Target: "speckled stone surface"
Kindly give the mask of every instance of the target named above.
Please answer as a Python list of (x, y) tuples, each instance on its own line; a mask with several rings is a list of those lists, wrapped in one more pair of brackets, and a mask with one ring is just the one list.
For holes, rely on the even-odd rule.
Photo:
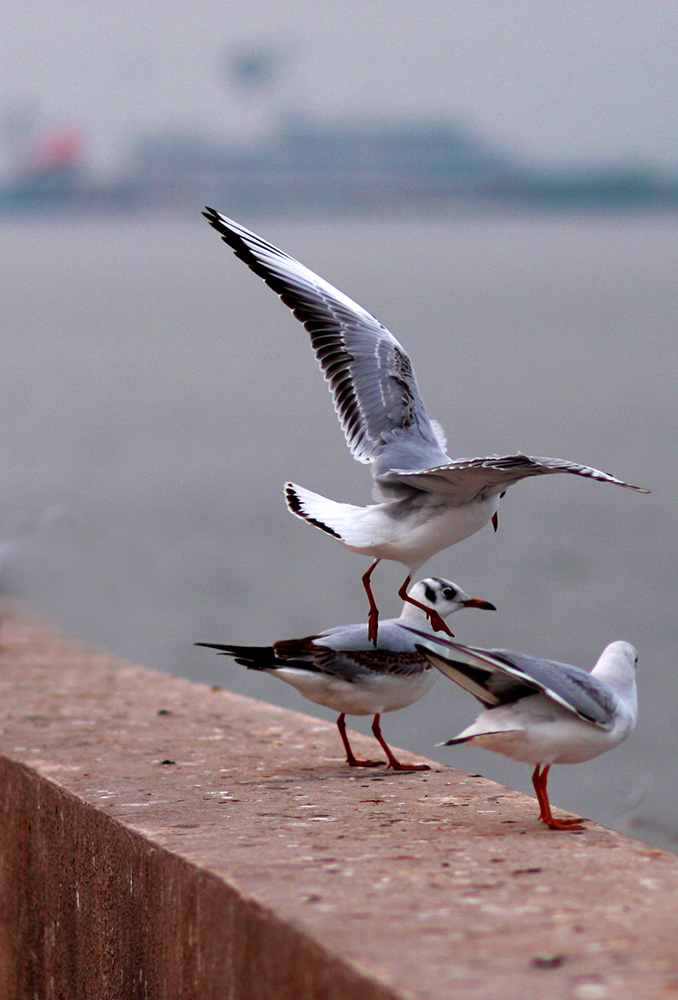
[[(583, 834), (551, 832), (539, 824), (535, 800), (433, 761), (429, 772), (400, 773), (346, 767), (335, 727), (314, 719), (135, 666), (61, 636), (9, 604), (3, 606), (0, 718), (0, 899), (0, 974), (10, 996), (127, 1000), (165, 998), (255, 1000), (531, 1000), (611, 1000), (678, 997), (678, 858), (591, 823)], [(373, 741), (355, 735), (355, 751), (374, 756)]]

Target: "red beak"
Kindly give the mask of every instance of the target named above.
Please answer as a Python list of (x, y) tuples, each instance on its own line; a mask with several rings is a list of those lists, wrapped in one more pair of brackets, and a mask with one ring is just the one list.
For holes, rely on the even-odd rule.
[(469, 607), (487, 610), (497, 610), (495, 606), (489, 602), (479, 599), (472, 598), (461, 602), (460, 603), (465, 607)]

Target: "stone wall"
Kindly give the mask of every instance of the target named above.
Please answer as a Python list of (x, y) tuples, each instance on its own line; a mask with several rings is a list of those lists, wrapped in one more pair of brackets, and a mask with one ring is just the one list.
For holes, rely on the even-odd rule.
[[(583, 835), (548, 831), (538, 822), (536, 803), (528, 797), (432, 761), (429, 772), (401, 773), (347, 768), (335, 727), (304, 716), (135, 666), (65, 638), (9, 604), (2, 608), (0, 705), (0, 996), (20, 1000), (401, 1000), (618, 1000), (678, 996), (678, 858), (590, 823)], [(356, 751), (373, 757), (377, 749), (369, 739), (355, 735)]]

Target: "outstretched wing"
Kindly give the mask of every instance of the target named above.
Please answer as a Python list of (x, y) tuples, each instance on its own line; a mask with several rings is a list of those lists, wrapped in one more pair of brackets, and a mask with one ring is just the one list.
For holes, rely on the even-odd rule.
[(529, 694), (540, 691), (584, 720), (605, 728), (611, 725), (616, 705), (615, 695), (606, 685), (581, 668), (502, 649), (489, 650), (465, 646), (442, 637), (423, 635), (416, 648), (428, 657), (440, 671), (473, 694), (486, 706), (512, 703)]
[(333, 395), (334, 405), (351, 452), (357, 460), (367, 464), (380, 457), (380, 467), (389, 467), (388, 450), (396, 442), (399, 464), (408, 469), (425, 468), (448, 460), (424, 407), (410, 360), (401, 346), (386, 328), (361, 306), (296, 260), (239, 224), (208, 207), (203, 214), (239, 258), (274, 290), (309, 332), (313, 349)]
[(512, 455), (465, 459), (461, 458), (447, 464), (432, 468), (419, 470), (393, 469), (379, 476), (379, 481), (385, 483), (405, 483), (418, 489), (448, 495), (454, 502), (465, 503), (480, 495), (499, 492), (526, 477), (560, 473), (567, 473), (619, 485), (643, 493), (650, 493), (647, 489), (631, 485), (612, 475), (591, 467), (556, 458), (527, 456), (521, 453)]

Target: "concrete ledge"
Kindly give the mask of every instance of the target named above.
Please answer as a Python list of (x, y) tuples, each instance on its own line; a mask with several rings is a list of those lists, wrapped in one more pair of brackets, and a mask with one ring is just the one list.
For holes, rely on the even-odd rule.
[[(554, 833), (538, 825), (532, 799), (436, 763), (430, 773), (355, 771), (342, 762), (336, 728), (316, 720), (134, 666), (51, 633), (10, 606), (3, 607), (0, 715), (0, 899), (0, 980), (8, 997), (125, 1000), (168, 998), (187, 1000), (528, 1000), (615, 1000), (678, 996), (678, 858), (592, 824), (583, 835)], [(372, 754), (372, 742), (356, 736), (356, 748)]]

